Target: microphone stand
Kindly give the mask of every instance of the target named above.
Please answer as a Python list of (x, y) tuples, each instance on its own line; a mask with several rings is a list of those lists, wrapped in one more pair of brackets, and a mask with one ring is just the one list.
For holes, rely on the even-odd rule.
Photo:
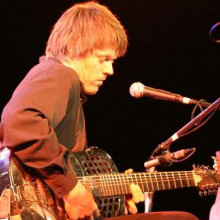
[[(209, 102), (208, 104), (209, 106), (188, 123), (175, 133), (169, 138), (164, 142), (161, 143), (153, 152), (149, 160), (147, 161), (149, 161), (153, 160), (155, 155), (158, 155), (166, 150), (168, 150), (171, 144), (172, 143), (185, 134), (185, 132), (186, 132), (198, 123), (207, 116), (213, 111), (218, 109), (220, 104), (220, 98), (218, 98), (215, 102), (209, 105)], [(144, 193), (145, 197), (145, 213), (151, 212), (153, 204), (153, 200), (154, 192), (146, 192)], [(168, 165), (171, 165), (174, 160), (173, 161), (172, 157), (169, 157), (170, 152), (167, 153), (168, 156), (165, 155), (163, 158), (169, 158), (164, 160), (164, 163), (160, 164), (166, 166)], [(152, 167), (148, 167), (147, 171), (150, 172), (155, 172), (156, 170), (156, 166), (154, 165), (150, 166)], [(189, 155), (185, 156), (185, 160), (186, 159), (192, 155), (195, 151), (195, 148)], [(184, 160), (179, 160), (182, 161)]]
[(169, 146), (175, 141), (185, 134), (185, 132), (186, 132), (198, 123), (207, 116), (213, 111), (217, 109), (219, 109), (218, 108), (220, 104), (220, 98), (217, 99), (217, 100), (210, 105), (193, 119), (179, 130), (175, 133), (169, 138), (165, 141), (160, 144), (154, 151), (152, 155), (157, 155), (161, 153), (163, 151), (169, 149)]

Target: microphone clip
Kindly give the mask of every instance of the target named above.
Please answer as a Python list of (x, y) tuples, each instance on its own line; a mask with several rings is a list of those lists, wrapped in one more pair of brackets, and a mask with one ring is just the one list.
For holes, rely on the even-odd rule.
[(193, 155), (196, 150), (196, 148), (192, 148), (188, 149), (185, 149), (179, 150), (175, 152), (170, 152), (169, 150), (165, 151), (162, 152), (162, 154), (155, 157), (152, 156), (148, 161), (146, 161), (144, 165), (146, 169), (148, 169), (152, 167), (159, 166), (166, 167), (170, 166), (174, 163), (180, 162), (184, 161)]
[(160, 166), (165, 167), (171, 166), (173, 164), (173, 160), (172, 156), (173, 154), (169, 151), (163, 151), (161, 155), (157, 156), (159, 163)]
[(167, 141), (165, 142), (164, 142), (158, 145), (154, 151), (153, 152), (151, 157), (158, 156), (156, 155), (167, 154), (165, 153), (169, 152), (170, 147), (171, 143), (169, 140), (169, 142)]
[(172, 159), (172, 155), (171, 152), (167, 151), (163, 151), (161, 155), (155, 156), (151, 156), (149, 160), (144, 163), (145, 168), (148, 169), (152, 167), (160, 166), (165, 167), (171, 166), (173, 163)]

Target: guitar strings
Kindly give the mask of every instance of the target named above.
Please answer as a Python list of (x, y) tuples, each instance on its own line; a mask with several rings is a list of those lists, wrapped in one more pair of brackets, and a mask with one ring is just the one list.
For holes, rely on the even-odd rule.
[[(204, 173), (199, 174), (199, 175), (192, 171), (185, 171), (181, 172), (174, 172), (144, 173), (133, 173), (129, 174), (119, 173), (102, 173), (95, 176), (91, 176), (79, 177), (87, 186), (94, 187), (94, 185), (98, 186), (101, 190), (100, 191), (106, 195), (111, 194), (109, 195), (115, 194), (114, 192), (124, 192), (130, 193), (129, 186), (130, 183), (135, 183), (139, 185), (142, 189), (150, 191), (154, 191), (160, 189), (170, 189), (181, 188), (185, 187), (196, 186), (196, 179), (200, 177), (200, 178), (210, 176), (207, 174), (202, 174)], [(145, 180), (148, 183), (144, 183)]]

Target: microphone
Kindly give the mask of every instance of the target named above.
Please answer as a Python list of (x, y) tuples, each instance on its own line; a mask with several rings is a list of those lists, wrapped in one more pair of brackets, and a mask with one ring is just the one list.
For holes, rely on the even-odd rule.
[(145, 162), (144, 165), (145, 168), (148, 169), (152, 167), (160, 165), (165, 167), (170, 165), (174, 162), (178, 162), (178, 160), (182, 159), (190, 155), (190, 156), (194, 153), (196, 149), (195, 148), (191, 148), (189, 149), (185, 149), (179, 150), (175, 152), (168, 152), (162, 155), (156, 157), (156, 158)]
[(159, 99), (167, 101), (172, 101), (185, 104), (197, 104), (198, 101), (190, 98), (181, 96), (182, 95), (172, 93), (164, 90), (148, 87), (139, 82), (136, 82), (131, 85), (129, 90), (131, 95), (132, 96), (136, 98), (147, 97), (156, 98), (154, 99)]

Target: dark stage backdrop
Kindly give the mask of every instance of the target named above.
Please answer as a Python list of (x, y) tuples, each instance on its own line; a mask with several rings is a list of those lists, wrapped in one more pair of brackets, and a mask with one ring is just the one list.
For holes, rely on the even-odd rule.
[[(135, 99), (129, 93), (129, 87), (134, 82), (139, 81), (148, 86), (166, 90), (196, 99), (205, 99), (211, 103), (219, 97), (219, 71), (220, 45), (212, 43), (209, 38), (209, 32), (212, 26), (220, 20), (220, 0), (137, 0), (133, 1), (129, 0), (103, 0), (99, 2), (105, 4), (120, 18), (126, 28), (129, 36), (129, 49), (125, 57), (115, 62), (115, 75), (109, 78), (96, 96), (89, 97), (84, 107), (87, 121), (87, 128), (89, 144), (105, 149), (112, 157), (121, 172), (131, 167), (136, 171), (144, 171), (143, 164), (157, 145), (166, 140), (184, 125), (190, 121), (193, 106), (155, 100), (149, 98)], [(38, 57), (44, 53), (45, 44), (51, 27), (64, 10), (75, 2), (68, 0), (21, 0), (19, 1), (7, 1), (2, 9), (1, 16), (1, 34), (3, 38), (1, 44), (1, 66), (2, 70), (0, 76), (1, 100), (0, 104), (1, 110), (10, 98), (11, 94), (17, 85), (31, 67), (38, 62)], [(174, 143), (170, 149), (174, 151), (184, 148), (196, 147), (196, 152), (191, 158), (184, 162), (175, 164), (168, 168), (158, 168), (158, 170), (192, 170), (192, 164), (201, 164), (213, 166), (211, 157), (220, 147), (219, 133), (220, 127), (220, 112), (216, 112), (206, 125), (194, 133)], [(153, 210), (183, 210), (192, 212), (201, 219), (208, 219), (208, 214), (215, 197), (211, 196), (202, 198), (198, 196), (198, 191), (194, 188), (155, 193)], [(138, 208), (143, 212), (143, 205)]]

